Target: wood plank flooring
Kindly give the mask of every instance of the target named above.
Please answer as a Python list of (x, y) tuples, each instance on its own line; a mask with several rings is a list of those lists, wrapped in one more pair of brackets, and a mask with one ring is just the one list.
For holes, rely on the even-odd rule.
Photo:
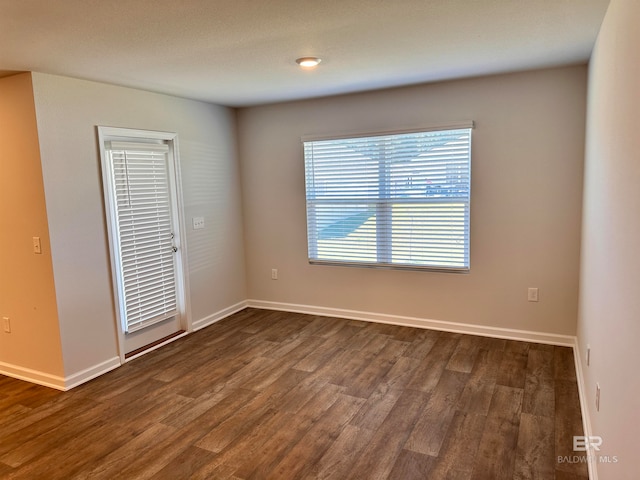
[(561, 463), (557, 457), (574, 456), (571, 437), (583, 434), (572, 350), (567, 348), (307, 315), (248, 309), (131, 362), (67, 393), (0, 376), (0, 478), (7, 479), (393, 479), (493, 480), (504, 479), (588, 479), (585, 462)]

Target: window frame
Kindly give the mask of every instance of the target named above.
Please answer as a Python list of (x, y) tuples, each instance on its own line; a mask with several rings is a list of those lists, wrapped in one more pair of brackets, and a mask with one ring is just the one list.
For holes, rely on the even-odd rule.
[[(305, 165), (305, 197), (307, 221), (307, 244), (308, 260), (311, 265), (323, 265), (367, 268), (409, 270), (452, 273), (469, 273), (471, 268), (471, 176), (472, 154), (472, 132), (476, 125), (472, 120), (458, 123), (428, 125), (412, 129), (385, 131), (375, 131), (351, 133), (345, 133), (337, 135), (306, 135), (301, 138), (303, 146), (303, 154)], [(380, 221), (376, 217), (376, 262), (330, 259), (318, 259), (318, 229), (315, 223), (316, 209), (310, 207), (311, 200), (316, 206), (323, 203), (316, 198), (310, 199), (309, 188), (309, 170), (306, 146), (312, 142), (333, 141), (364, 138), (363, 139), (416, 133), (443, 132), (455, 130), (469, 130), (467, 167), (468, 171), (468, 194), (466, 198), (464, 233), (466, 241), (464, 248), (466, 252), (465, 262), (464, 266), (448, 266), (429, 264), (393, 263), (392, 258), (393, 243), (392, 233), (387, 230), (392, 227), (393, 222), (389, 220), (391, 213), (383, 211), (389, 209), (394, 199), (399, 201), (400, 197), (392, 197), (379, 194), (376, 202), (376, 211), (382, 213), (386, 221)], [(444, 203), (451, 200), (443, 199), (435, 200), (425, 195), (412, 203), (419, 204), (433, 204)], [(377, 186), (388, 189), (390, 183), (378, 181)], [(380, 226), (386, 227), (387, 231), (381, 231)], [(368, 204), (369, 200), (363, 200), (361, 204)], [(311, 235), (311, 230), (315, 228), (315, 234)], [(408, 204), (412, 202), (398, 201)], [(384, 164), (386, 160), (379, 163)]]

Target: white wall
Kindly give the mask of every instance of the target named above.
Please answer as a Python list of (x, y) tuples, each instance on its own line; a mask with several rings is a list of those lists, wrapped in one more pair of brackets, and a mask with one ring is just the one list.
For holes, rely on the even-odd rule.
[(206, 226), (203, 230), (186, 229), (192, 318), (197, 321), (244, 300), (246, 296), (238, 162), (236, 156), (235, 114), (233, 110), (209, 104), (126, 88), (56, 76), (34, 73), (33, 82), (56, 291), (66, 377), (112, 359), (118, 355), (114, 312), (96, 126), (101, 125), (178, 132), (179, 139), (185, 212), (188, 227), (193, 216), (205, 216)]
[[(38, 372), (37, 379), (44, 383), (60, 383), (63, 373), (62, 351), (58, 322), (55, 290), (41, 165), (31, 75), (27, 73), (0, 79), (0, 317), (9, 317), (12, 331), (7, 334), (0, 325), (0, 372), (20, 377), (32, 377), (34, 372)], [(42, 254), (34, 254), (31, 241), (34, 236), (40, 237)]]
[[(638, 132), (638, 113), (640, 109), (640, 28), (640, 2), (628, 0), (612, 0), (602, 26), (590, 64), (589, 79), (582, 249), (580, 303), (578, 327), (578, 337), (587, 395), (587, 411), (592, 427), (592, 434), (603, 437), (602, 455), (618, 456), (618, 464), (598, 463), (600, 480), (638, 479), (640, 469), (637, 456), (640, 449), (640, 442), (637, 431), (640, 424), (640, 377), (638, 373), (640, 362), (640, 222), (640, 138)], [(601, 407), (597, 413), (594, 403), (596, 381), (601, 385)], [(591, 344), (591, 363), (586, 367), (585, 352), (587, 344)]]
[[(348, 309), (480, 325), (573, 335), (576, 327), (586, 85), (586, 67), (576, 66), (304, 101), (241, 109), (238, 115), (247, 269), (249, 299)], [(471, 273), (467, 275), (321, 266), (310, 266), (307, 261), (303, 156), (300, 136), (362, 131), (382, 131), (474, 119), (472, 165), (471, 248)], [(527, 303), (527, 286), (540, 288), (540, 303)], [(271, 268), (279, 268), (280, 280), (270, 280)]]

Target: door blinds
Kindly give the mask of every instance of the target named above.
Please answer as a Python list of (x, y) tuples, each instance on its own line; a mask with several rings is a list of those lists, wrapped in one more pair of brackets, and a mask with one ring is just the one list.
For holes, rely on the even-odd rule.
[(164, 144), (127, 143), (122, 142), (107, 142), (106, 147), (111, 163), (115, 210), (113, 214), (117, 231), (117, 253), (119, 265), (118, 283), (122, 324), (125, 332), (132, 332), (176, 315), (177, 307), (173, 233), (169, 182), (168, 161), (169, 147)]

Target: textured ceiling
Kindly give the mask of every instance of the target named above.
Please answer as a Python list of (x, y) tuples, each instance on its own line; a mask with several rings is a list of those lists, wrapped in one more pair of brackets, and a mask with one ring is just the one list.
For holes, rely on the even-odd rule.
[[(181, 0), (0, 0), (0, 75), (16, 71), (38, 71), (146, 89), (232, 106), (243, 106), (481, 75), (584, 62), (588, 59), (609, 0)], [(322, 56), (319, 68), (304, 72), (293, 62), (298, 56)]]

